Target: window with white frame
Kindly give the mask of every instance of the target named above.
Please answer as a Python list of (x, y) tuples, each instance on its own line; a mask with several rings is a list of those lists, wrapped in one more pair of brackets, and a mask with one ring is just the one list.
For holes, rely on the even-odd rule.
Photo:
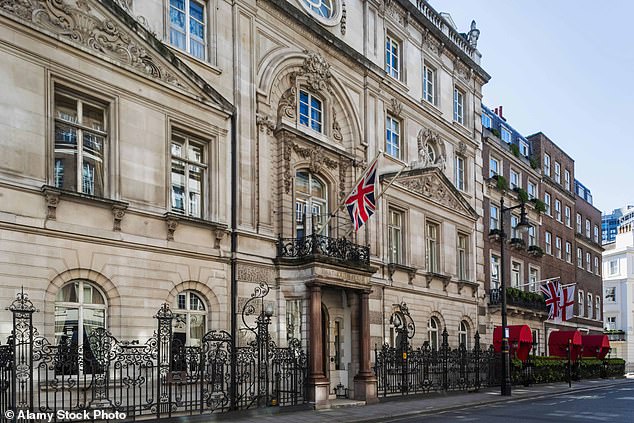
[(577, 265), (579, 268), (583, 268), (583, 253), (581, 248), (579, 246), (577, 249)]
[(591, 293), (587, 293), (587, 318), (591, 319), (592, 318), (593, 308), (593, 296)]
[(600, 275), (600, 267), (599, 258), (600, 257), (596, 256), (594, 258), (594, 272), (596, 275)]
[(203, 195), (207, 172), (205, 143), (195, 138), (173, 130), (171, 145), (171, 211), (198, 218), (203, 218)]
[(532, 292), (538, 292), (538, 286), (537, 282), (539, 281), (539, 271), (538, 269), (531, 266), (530, 268), (529, 266), (529, 290)]
[(403, 240), (402, 236), (403, 232), (403, 214), (401, 211), (390, 209), (389, 212), (388, 238), (389, 256), (389, 263), (402, 263), (403, 253)]
[(605, 290), (605, 301), (610, 302), (616, 302), (616, 287), (606, 287)]
[(500, 257), (495, 255), (491, 255), (491, 267), (490, 271), (491, 273), (490, 277), (491, 285), (491, 289), (498, 289), (500, 285)]
[(64, 90), (56, 85), (54, 97), (54, 155), (53, 178), (54, 186), (58, 188), (99, 197), (103, 197), (105, 192), (107, 145), (108, 138), (107, 107), (97, 101)]
[(434, 351), (437, 351), (439, 346), (439, 333), (440, 323), (436, 317), (431, 317), (428, 323), (428, 340), (430, 348)]
[(499, 210), (497, 206), (491, 204), (490, 209), (490, 230), (499, 229)]
[(601, 313), (600, 300), (600, 296), (598, 295), (596, 295), (595, 300), (595, 319), (597, 320), (601, 320)]
[(570, 191), (571, 189), (571, 181), (570, 174), (569, 170), (565, 169), (564, 172), (564, 186), (566, 190)]
[(586, 252), (586, 270), (589, 272), (593, 271), (592, 270), (591, 256), (590, 252)]
[(599, 229), (598, 225), (594, 225), (593, 237), (594, 241), (594, 242), (598, 243), (599, 241)]
[(521, 284), (522, 278), (522, 265), (520, 262), (512, 261), (511, 266), (511, 286), (515, 288), (519, 288)]
[(510, 187), (513, 189), (517, 188), (521, 188), (521, 186), (520, 173), (516, 171), (512, 168), (510, 171)]
[(557, 221), (562, 222), (562, 221), (561, 203), (559, 199), (556, 199), (554, 205), (555, 203), (555, 217)]
[(468, 351), (470, 347), (469, 342), (470, 337), (469, 334), (469, 327), (467, 322), (463, 320), (462, 320), (459, 325), (458, 332), (458, 337), (459, 345), (463, 345), (467, 351)]
[(532, 246), (537, 245), (536, 230), (536, 226), (531, 224), (528, 229), (528, 246)]
[(483, 112), (481, 116), (482, 124), (483, 127), (489, 129), (490, 129), (492, 125), (492, 121), (491, 117), (487, 114)]
[(386, 118), (386, 153), (391, 156), (400, 159), (401, 157), (401, 148), (400, 139), (401, 135), (400, 128), (400, 121), (394, 117), (388, 114)]
[(501, 132), (501, 140), (509, 144), (512, 142), (512, 138), (511, 133), (509, 130), (502, 126), (499, 128), (501, 129), (500, 134)]
[(83, 346), (84, 365), (80, 369), (79, 360), (60, 367), (60, 372), (56, 367), (56, 372), (67, 375), (78, 374), (81, 370), (85, 374), (100, 372), (94, 363), (94, 354), (91, 350), (89, 339), (90, 335), (97, 329), (106, 329), (106, 322), (107, 304), (104, 296), (98, 288), (89, 281), (85, 280), (75, 280), (66, 284), (58, 291), (55, 301), (55, 337), (56, 345), (63, 345), (71, 351), (81, 351), (79, 345)]
[(534, 199), (538, 197), (537, 187), (535, 183), (531, 181), (528, 181), (527, 193), (530, 200)]
[(577, 233), (582, 233), (582, 218), (581, 214), (577, 213), (576, 216), (576, 221)]
[(178, 48), (187, 52), (198, 59), (205, 60), (206, 56), (205, 52), (206, 48), (205, 9), (205, 3), (193, 0), (170, 0), (170, 17), (169, 21), (170, 33), (170, 44)]
[(207, 308), (202, 298), (196, 293), (192, 291), (185, 291), (177, 294), (173, 322), (173, 339), (178, 342), (183, 346), (200, 346), (203, 336), (206, 332), (207, 316)]
[(396, 79), (400, 79), (401, 61), (401, 49), (400, 42), (394, 38), (390, 35), (386, 35), (385, 60), (385, 70), (387, 74)]
[(496, 176), (494, 175), (499, 175), (500, 169), (500, 161), (494, 157), (490, 157), (489, 170), (490, 170), (489, 175), (491, 177)]
[(544, 175), (550, 177), (551, 173), (551, 164), (550, 157), (548, 154), (544, 154)]
[(571, 227), (571, 209), (569, 206), (565, 206), (565, 224), (567, 227)]
[(519, 140), (519, 146), (520, 154), (521, 154), (525, 157), (529, 157), (529, 147), (528, 143), (522, 140)]
[(589, 219), (586, 219), (585, 224), (585, 234), (587, 238), (590, 238), (591, 236), (591, 223)]
[(436, 104), (436, 73), (435, 69), (431, 67), (426, 63), (423, 68), (423, 99), (428, 102), (432, 104)]
[(302, 238), (315, 232), (321, 231), (322, 235), (328, 233), (327, 227), (322, 230), (322, 226), (326, 223), (329, 215), (328, 208), (328, 191), (327, 184), (317, 176), (305, 170), (300, 170), (296, 172), (295, 183), (295, 232), (297, 238)]
[(563, 258), (562, 257), (562, 240), (558, 235), (555, 240), (556, 253), (556, 257), (559, 259)]
[(427, 222), (426, 227), (427, 268), (429, 272), (438, 273), (440, 268), (439, 263), (439, 225), (435, 223)]
[(555, 161), (554, 166), (554, 179), (557, 183), (561, 184), (561, 167), (559, 162)]
[(466, 190), (465, 166), (465, 158), (461, 156), (457, 155), (455, 158), (455, 182), (456, 188), (462, 191)]
[(584, 292), (581, 290), (579, 290), (578, 293), (578, 314), (579, 316), (583, 316), (584, 312)]
[(552, 235), (550, 232), (546, 231), (545, 234), (545, 241), (546, 253), (550, 255), (552, 255)]
[(551, 197), (549, 193), (545, 192), (544, 195), (545, 211), (547, 215), (552, 216), (551, 207)]
[(464, 119), (465, 99), (465, 95), (461, 90), (454, 86), (453, 116), (453, 120), (461, 124), (465, 123)]
[(565, 248), (566, 254), (566, 262), (571, 263), (572, 263), (572, 251), (571, 253), (572, 246), (570, 242), (566, 242)]
[(609, 330), (616, 330), (616, 317), (614, 316), (609, 316), (607, 317), (606, 318), (606, 329)]
[(317, 132), (322, 133), (323, 123), (323, 104), (321, 100), (308, 91), (300, 90), (299, 95), (299, 121), (300, 125), (307, 127)]
[(468, 263), (468, 235), (460, 233), (458, 233), (457, 238), (457, 275), (459, 280), (469, 280)]
[(610, 260), (608, 263), (608, 274), (611, 275), (617, 275), (619, 272), (619, 264), (618, 260)]

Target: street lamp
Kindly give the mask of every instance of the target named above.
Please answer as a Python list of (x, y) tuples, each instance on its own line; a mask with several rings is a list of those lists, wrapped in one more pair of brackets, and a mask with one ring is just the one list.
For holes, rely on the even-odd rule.
[(526, 233), (530, 226), (528, 222), (525, 206), (525, 201), (520, 198), (520, 204), (512, 207), (504, 207), (504, 192), (500, 200), (500, 231), (499, 236), (500, 242), (501, 276), (501, 288), (502, 306), (501, 310), (502, 326), (502, 344), (501, 355), (502, 365), (501, 396), (511, 396), (510, 361), (509, 340), (507, 324), (506, 290), (505, 281), (505, 241), (507, 236), (504, 230), (504, 217), (505, 213), (520, 208), (520, 220), (515, 228), (520, 234)]

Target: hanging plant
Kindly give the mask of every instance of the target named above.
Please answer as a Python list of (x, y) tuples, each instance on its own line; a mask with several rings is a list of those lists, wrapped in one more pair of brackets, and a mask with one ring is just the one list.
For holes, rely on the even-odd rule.
[(499, 138), (500, 136), (500, 131), (498, 129), (494, 128), (492, 129), (491, 130), (492, 134)]
[(528, 202), (529, 200), (529, 198), (528, 194), (524, 189), (520, 188), (516, 188), (516, 191), (518, 195), (518, 200), (519, 200), (524, 203)]
[(530, 164), (531, 168), (535, 170), (538, 169), (539, 165), (539, 161), (533, 156), (532, 155), (529, 159)]
[(509, 144), (509, 146), (510, 150), (515, 157), (519, 157), (520, 155), (519, 147), (515, 144)]
[(506, 178), (505, 177), (501, 175), (497, 175), (497, 181), (496, 185), (497, 189), (503, 191), (507, 191), (509, 188), (508, 182)]
[(538, 199), (532, 199), (534, 200), (530, 200), (534, 203), (535, 209), (538, 213), (544, 213), (546, 210), (546, 205), (542, 200)]

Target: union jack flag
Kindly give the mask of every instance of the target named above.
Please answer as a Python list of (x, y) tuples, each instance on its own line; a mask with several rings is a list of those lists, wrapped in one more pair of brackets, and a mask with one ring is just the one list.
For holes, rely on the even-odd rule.
[(546, 304), (549, 309), (548, 320), (560, 320), (560, 311), (562, 291), (560, 285), (559, 279), (549, 280), (545, 285), (541, 285), (540, 289), (544, 296)]
[(374, 214), (376, 207), (375, 190), (375, 186), (378, 158), (378, 156), (368, 168), (357, 185), (354, 188), (344, 202), (354, 225), (355, 232)]

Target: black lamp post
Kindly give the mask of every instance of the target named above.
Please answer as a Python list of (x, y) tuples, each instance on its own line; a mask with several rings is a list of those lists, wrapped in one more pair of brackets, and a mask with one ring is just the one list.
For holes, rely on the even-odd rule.
[(500, 200), (500, 232), (499, 236), (500, 240), (501, 276), (501, 288), (502, 306), (501, 310), (502, 326), (502, 346), (501, 353), (502, 365), (501, 396), (511, 396), (510, 363), (510, 355), (508, 334), (507, 321), (506, 293), (505, 276), (505, 242), (507, 235), (504, 230), (504, 217), (505, 213), (520, 208), (520, 220), (515, 229), (521, 233), (525, 233), (530, 226), (527, 219), (524, 201), (520, 199), (520, 204), (512, 207), (504, 207), (504, 192)]

